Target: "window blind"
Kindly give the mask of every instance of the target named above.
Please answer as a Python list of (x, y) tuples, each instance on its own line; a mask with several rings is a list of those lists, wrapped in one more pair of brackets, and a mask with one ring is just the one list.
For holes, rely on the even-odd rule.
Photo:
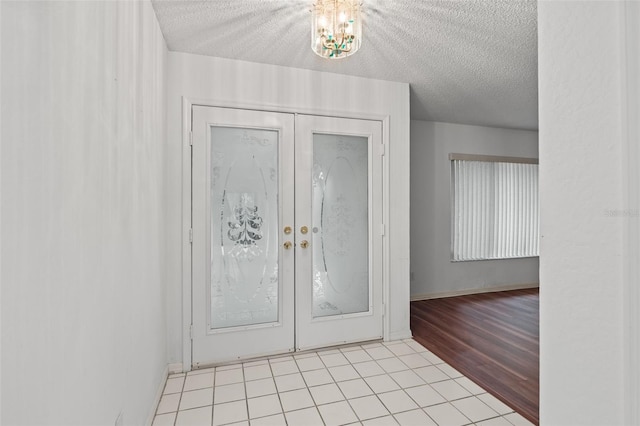
[(452, 158), (451, 162), (452, 184), (452, 261), (458, 261), (530, 257), (539, 255), (538, 239), (539, 231), (538, 165), (530, 162), (478, 161)]

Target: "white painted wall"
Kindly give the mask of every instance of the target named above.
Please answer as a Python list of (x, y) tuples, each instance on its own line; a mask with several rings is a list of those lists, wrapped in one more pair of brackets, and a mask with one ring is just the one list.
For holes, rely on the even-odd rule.
[(538, 281), (538, 258), (457, 262), (450, 262), (451, 239), (450, 170), (449, 153), (459, 153), (534, 158), (538, 157), (538, 132), (413, 120), (411, 124), (411, 269), (413, 276), (411, 283), (411, 296), (415, 299), (466, 292), (474, 292), (516, 285), (535, 285)]
[(624, 383), (623, 354), (624, 350), (622, 252), (624, 215), (616, 213), (623, 211), (623, 104), (622, 87), (624, 40), (624, 2), (542, 2), (538, 4), (541, 231), (540, 281), (541, 285), (540, 365), (541, 369), (541, 424), (566, 425), (611, 425), (624, 423)]
[(626, 20), (625, 24), (626, 34), (626, 84), (623, 84), (623, 95), (626, 95), (626, 106), (625, 110), (626, 132), (623, 155), (627, 159), (623, 163), (623, 173), (626, 181), (625, 206), (631, 213), (625, 218), (626, 224), (623, 232), (626, 238), (624, 254), (625, 270), (625, 290), (623, 296), (625, 303), (625, 335), (626, 353), (624, 378), (626, 382), (625, 391), (625, 424), (640, 424), (640, 365), (638, 361), (640, 357), (640, 288), (638, 284), (640, 280), (640, 171), (638, 167), (640, 163), (640, 2), (627, 0), (625, 10)]
[(166, 220), (164, 215), (165, 91), (166, 46), (149, 2), (83, 2), (73, 1), (19, 2), (1, 1), (2, 104), (1, 162), (2, 222), (1, 258), (2, 288), (2, 424), (113, 425), (122, 409), (124, 424), (141, 425), (147, 421), (166, 368), (165, 282), (163, 274)]
[(168, 313), (168, 343), (170, 362), (182, 362), (182, 319), (182, 265), (180, 261), (185, 232), (181, 224), (181, 205), (175, 202), (182, 195), (182, 155), (183, 147), (181, 97), (215, 103), (221, 106), (228, 105), (305, 112), (333, 114), (349, 111), (357, 114), (390, 115), (390, 145), (388, 154), (390, 171), (389, 201), (392, 206), (388, 220), (389, 251), (390, 267), (387, 272), (392, 279), (389, 306), (391, 314), (389, 336), (393, 339), (409, 337), (409, 96), (408, 84), (374, 80), (312, 71), (171, 52), (168, 57), (168, 85), (167, 108), (168, 119), (167, 188), (169, 201), (165, 207), (169, 226), (167, 234), (168, 253), (166, 274), (169, 281), (167, 305)]

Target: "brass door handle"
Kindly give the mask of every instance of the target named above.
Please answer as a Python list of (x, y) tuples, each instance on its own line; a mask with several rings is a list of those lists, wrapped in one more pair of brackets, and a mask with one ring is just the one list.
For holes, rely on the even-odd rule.
[(302, 242), (301, 240), (300, 246), (304, 249), (305, 249), (309, 246), (309, 242), (307, 240), (303, 240)]
[(285, 241), (283, 245), (286, 250), (290, 249), (292, 247), (292, 243), (289, 241)]
[(283, 231), (286, 234), (290, 234), (292, 232), (292, 228), (290, 226), (286, 226)]
[(308, 228), (307, 226), (303, 226), (300, 228), (300, 232), (303, 234), (307, 234), (308, 232)]

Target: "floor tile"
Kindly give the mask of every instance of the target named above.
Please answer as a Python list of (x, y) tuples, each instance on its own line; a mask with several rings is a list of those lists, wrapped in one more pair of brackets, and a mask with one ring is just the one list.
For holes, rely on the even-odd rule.
[(413, 353), (411, 354), (397, 357), (405, 364), (411, 368), (416, 368), (428, 366), (432, 364), (418, 353)]
[(177, 412), (173, 412), (171, 413), (163, 414), (155, 416), (153, 421), (152, 426), (174, 426), (175, 421)]
[(338, 349), (321, 349), (316, 353), (322, 358), (323, 356), (335, 354), (339, 354), (342, 352)]
[(383, 375), (368, 377), (364, 379), (372, 390), (376, 393), (381, 393), (401, 389), (389, 375), (385, 374)]
[(374, 342), (376, 343), (372, 343), (361, 345), (361, 347), (366, 350), (367, 350), (371, 348), (383, 347), (382, 343), (378, 342)]
[(340, 366), (328, 368), (331, 375), (336, 382), (350, 380), (355, 379), (360, 377), (355, 369), (350, 365), (343, 365), (345, 366)]
[(427, 351), (422, 352), (418, 353), (433, 364), (441, 364), (445, 362), (434, 354), (427, 350)]
[(218, 404), (223, 403), (240, 400), (244, 400), (246, 398), (245, 391), (245, 383), (237, 383), (234, 384), (219, 386), (214, 387), (214, 404)]
[(213, 388), (206, 388), (197, 390), (185, 392), (182, 393), (182, 397), (180, 403), (180, 410), (186, 410), (205, 406), (209, 406), (213, 405)]
[(281, 413), (274, 415), (251, 420), (251, 426), (287, 426), (287, 422), (286, 422), (284, 414)]
[(415, 373), (411, 370), (405, 370), (389, 374), (392, 378), (399, 386), (403, 388), (407, 388), (426, 384), (424, 383), (426, 382), (422, 379)]
[(214, 383), (214, 373), (204, 373), (186, 377), (183, 390), (185, 392), (204, 388), (213, 387)]
[(213, 373), (217, 370), (216, 369), (215, 367), (211, 367), (212, 368), (196, 369), (191, 371), (186, 374), (188, 376), (202, 374), (208, 374)]
[(397, 422), (402, 426), (438, 426), (423, 410), (419, 409), (400, 413), (394, 415)]
[(286, 412), (314, 406), (314, 402), (308, 389), (301, 389), (282, 393), (279, 394), (280, 401), (282, 405), (283, 410)]
[(455, 381), (462, 386), (472, 394), (475, 395), (479, 395), (485, 393), (486, 393), (486, 391), (475, 383), (466, 377), (462, 377), (456, 378)]
[(448, 402), (443, 404), (437, 405), (424, 408), (424, 410), (438, 425), (457, 426), (465, 425), (470, 423), (470, 420), (466, 417), (452, 405)]
[(347, 400), (360, 420), (367, 420), (372, 418), (384, 416), (389, 414), (389, 412), (376, 396), (374, 395)]
[(282, 356), (275, 356), (274, 358), (270, 358), (269, 361), (270, 364), (272, 364), (287, 361), (292, 361), (294, 360), (293, 356), (289, 355), (286, 355)]
[(362, 424), (364, 426), (387, 426), (398, 425), (397, 421), (391, 416), (382, 416), (384, 417), (380, 417), (364, 421)]
[(495, 418), (483, 421), (476, 423), (477, 426), (514, 426), (510, 422), (503, 417), (497, 417)]
[(222, 370), (218, 369), (215, 374), (215, 385), (217, 386), (229, 384), (242, 382), (244, 381), (243, 370), (242, 368), (235, 368), (228, 370)]
[(286, 418), (288, 426), (323, 426), (324, 424), (316, 407), (309, 408), (285, 413)]
[(182, 377), (168, 378), (163, 393), (164, 394), (171, 394), (178, 393), (182, 392), (185, 378), (184, 376), (180, 376)]
[(510, 413), (512, 414), (505, 415), (504, 418), (508, 420), (511, 423), (516, 426), (532, 426), (532, 423), (519, 414), (517, 413)]
[(326, 367), (333, 367), (338, 366), (350, 364), (349, 363), (348, 359), (340, 352), (336, 353), (326, 354), (320, 354), (320, 357)]
[(514, 412), (514, 410), (492, 395), (487, 393), (476, 396), (495, 411), (502, 415), (508, 414)]
[(316, 370), (306, 371), (302, 373), (304, 379), (308, 387), (321, 385), (331, 383), (334, 381), (328, 370), (323, 368), (324, 369)]
[(301, 374), (299, 373), (275, 377), (276, 385), (278, 392), (282, 392), (291, 390), (300, 389), (306, 387), (306, 385)]
[(454, 406), (468, 418), (474, 422), (477, 422), (500, 416), (499, 414), (481, 401), (481, 400), (475, 397), (470, 397), (450, 402)]
[(299, 371), (296, 362), (292, 360), (287, 361), (279, 362), (271, 364), (271, 369), (274, 376), (277, 376), (295, 373)]
[(277, 414), (282, 412), (282, 410), (278, 396), (279, 395), (269, 395), (261, 397), (253, 398), (247, 400), (249, 411), (249, 415), (250, 419), (272, 415)]
[(362, 350), (362, 347), (358, 345), (350, 345), (352, 346), (347, 346), (340, 348), (340, 351), (344, 353), (353, 351)]
[(379, 346), (381, 347), (369, 348), (371, 349), (366, 349), (367, 353), (375, 360), (377, 360), (387, 358), (391, 358), (395, 356), (392, 352), (387, 349), (386, 346)]
[(383, 374), (386, 372), (374, 361), (365, 362), (354, 364), (353, 366), (361, 377), (366, 377)]
[(168, 395), (164, 395), (162, 396), (157, 409), (156, 414), (161, 414), (178, 411), (178, 406), (181, 398), (181, 394), (172, 394)]
[(251, 367), (255, 366), (264, 365), (269, 363), (268, 359), (261, 359), (263, 360), (259, 360), (248, 362), (243, 363), (243, 368)]
[(269, 377), (269, 378), (250, 381), (245, 383), (246, 389), (247, 398), (251, 398), (261, 396), (277, 393), (275, 383), (273, 378)]
[(348, 352), (344, 352), (344, 356), (348, 359), (350, 363), (354, 364), (355, 363), (369, 361), (373, 360), (365, 350), (359, 349), (360, 350), (356, 350)]
[(448, 376), (453, 379), (463, 377), (463, 376), (460, 372), (449, 365), (447, 364), (441, 364), (436, 367), (438, 368), (442, 371)]
[(446, 380), (448, 381), (439, 382), (431, 384), (432, 387), (446, 399), (450, 401), (467, 397), (472, 395), (460, 385), (453, 380)]
[(402, 342), (395, 345), (388, 346), (387, 348), (397, 356), (407, 355), (416, 353), (412, 348), (405, 343), (403, 342)]
[(170, 373), (168, 376), (169, 380), (171, 378), (181, 377), (185, 377), (186, 375), (186, 373), (178, 372), (176, 373)]
[(244, 370), (245, 381), (248, 381), (272, 377), (271, 371), (271, 367), (267, 364), (263, 365), (259, 365), (255, 366), (245, 367)]
[(319, 406), (318, 409), (326, 426), (335, 426), (344, 425), (358, 421), (358, 418), (350, 406), (346, 401), (332, 403)]
[(343, 395), (348, 399), (371, 395), (373, 394), (373, 392), (366, 383), (363, 379), (356, 379), (347, 381), (339, 382), (338, 385)]
[(223, 425), (224, 424), (243, 421), (248, 419), (246, 402), (244, 401), (238, 401), (214, 405), (213, 410), (213, 426)]
[(433, 383), (451, 379), (447, 375), (435, 366), (429, 366), (425, 367), (422, 367), (412, 370), (418, 375), (425, 381), (428, 383)]
[(339, 401), (344, 400), (344, 397), (337, 385), (333, 383), (309, 388), (316, 405), (320, 405)]
[(436, 391), (429, 385), (423, 385), (425, 386), (420, 386), (406, 389), (407, 394), (421, 407), (425, 407), (433, 405), (440, 404), (447, 401)]
[(216, 368), (216, 372), (219, 371), (226, 371), (235, 369), (242, 368), (242, 364), (240, 363), (236, 363), (234, 364), (230, 364), (222, 366), (220, 366)]
[(392, 414), (415, 409), (419, 408), (417, 404), (402, 390), (399, 390), (390, 392), (378, 394), (378, 397), (382, 402), (387, 409)]
[(409, 369), (410, 368), (403, 363), (398, 358), (394, 357), (392, 358), (388, 358), (377, 360), (377, 363), (388, 373), (390, 373)]
[(298, 353), (293, 355), (293, 356), (296, 360), (300, 359), (318, 357), (317, 352), (310, 351), (308, 352)]
[(405, 343), (411, 347), (414, 351), (419, 352), (423, 352), (427, 351), (427, 349), (419, 343), (416, 341), (412, 339), (411, 339), (404, 340), (404, 344)]
[(175, 424), (177, 426), (193, 426), (210, 425), (212, 421), (212, 406), (206, 406), (208, 407), (196, 408), (178, 412)]
[(300, 359), (296, 359), (296, 362), (300, 371), (308, 371), (317, 369), (321, 369), (326, 368), (319, 357), (315, 356), (316, 357), (312, 357)]

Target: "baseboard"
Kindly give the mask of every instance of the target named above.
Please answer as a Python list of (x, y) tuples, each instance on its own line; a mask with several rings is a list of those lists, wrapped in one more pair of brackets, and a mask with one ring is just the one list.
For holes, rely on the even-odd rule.
[(410, 301), (415, 301), (442, 298), (468, 295), (503, 291), (516, 290), (534, 288), (538, 288), (540, 283), (529, 283), (527, 284), (519, 284), (500, 286), (481, 288), (460, 290), (456, 291), (426, 294), (420, 294), (411, 296)]
[(146, 426), (152, 426), (156, 411), (163, 393), (169, 373), (169, 365), (165, 366), (161, 375), (161, 379), (155, 397), (153, 401), (151, 410), (149, 414), (146, 422)]
[(391, 341), (408, 339), (412, 338), (412, 334), (410, 329), (405, 330), (391, 333), (390, 332), (389, 339), (385, 341)]
[(168, 365), (168, 374), (177, 374), (182, 373), (184, 372), (182, 363), (172, 363)]

